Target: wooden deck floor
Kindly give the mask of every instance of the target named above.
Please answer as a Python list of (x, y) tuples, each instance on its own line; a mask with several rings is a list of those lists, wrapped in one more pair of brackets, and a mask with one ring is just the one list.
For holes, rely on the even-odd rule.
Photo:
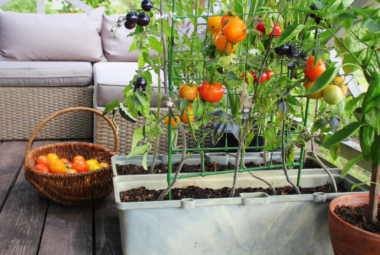
[[(50, 255), (58, 254), (73, 255), (85, 255), (89, 254), (96, 255), (122, 254), (120, 235), (119, 221), (115, 205), (113, 192), (103, 201), (80, 207), (66, 207), (39, 196), (24, 178), (23, 159), (27, 143), (23, 141), (15, 141), (13, 142), (0, 142), (0, 254), (4, 255), (8, 254), (27, 255), (33, 254)], [(37, 141), (32, 145), (35, 147), (60, 141)]]

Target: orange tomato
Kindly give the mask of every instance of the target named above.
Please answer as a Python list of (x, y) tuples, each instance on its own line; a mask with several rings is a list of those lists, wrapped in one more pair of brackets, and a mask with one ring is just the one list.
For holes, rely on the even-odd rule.
[(87, 163), (83, 160), (84, 161), (80, 160), (78, 160), (74, 162), (71, 168), (75, 170), (79, 173), (82, 172), (86, 172), (88, 171), (88, 167)]
[(229, 21), (227, 25), (224, 27), (223, 32), (225, 36), (226, 36), (228, 41), (233, 43), (237, 43), (244, 40), (247, 34), (246, 33), (246, 26), (243, 20), (242, 20), (237, 16)]
[(343, 78), (339, 77), (335, 77), (332, 83), (331, 84), (331, 85), (335, 85), (339, 86), (342, 91), (343, 95), (347, 94), (348, 88), (347, 84)]
[(49, 162), (46, 156), (39, 156), (36, 161), (36, 165), (41, 165), (48, 166), (48, 162)]
[(60, 158), (55, 154), (53, 153), (49, 153), (47, 156), (48, 163), (49, 162), (51, 162), (58, 159)]
[(315, 68), (314, 67), (315, 57), (311, 55), (305, 63), (305, 67), (304, 72), (306, 77), (310, 80), (315, 81), (326, 69), (325, 65), (324, 64), (320, 58)]
[(94, 171), (102, 168), (100, 166), (99, 164), (91, 164), (93, 165), (88, 165), (88, 171)]
[(37, 164), (35, 168), (36, 168), (37, 171), (46, 172), (44, 173), (49, 173), (49, 170), (47, 166), (42, 164)]
[(76, 156), (73, 158), (73, 163), (75, 163), (77, 161), (85, 161), (84, 157), (82, 156), (78, 156), (80, 155)]
[(210, 32), (214, 34), (215, 33), (217, 33), (221, 31), (223, 27), (221, 22), (222, 18), (221, 16), (211, 16), (213, 17), (209, 17), (208, 22), (208, 27), (210, 28)]
[(77, 173), (77, 171), (73, 169), (69, 169), (65, 172), (68, 174), (72, 174)]
[(228, 11), (223, 14), (225, 15), (231, 15), (229, 16), (222, 16), (221, 22), (223, 27), (226, 25), (226, 21), (228, 21), (234, 17), (235, 14), (236, 16), (236, 12), (235, 12)]
[[(321, 90), (321, 91), (310, 94), (305, 95), (309, 98), (314, 99), (319, 99), (323, 97), (323, 90)], [(308, 79), (306, 79), (303, 84), (304, 88), (305, 87), (307, 93), (311, 88), (312, 88), (315, 82), (316, 81), (312, 81)]]
[(210, 84), (209, 81), (204, 81), (206, 82), (203, 82), (199, 89), (199, 93), (202, 99), (208, 102), (214, 103), (219, 101), (223, 96), (224, 92), (223, 86), (220, 83), (216, 82), (214, 84)]
[(215, 45), (219, 51), (224, 52), (222, 53), (226, 52), (226, 50), (230, 53), (231, 53), (235, 52), (237, 48), (237, 44), (233, 44), (227, 40), (227, 37), (221, 33), (216, 37), (215, 44)]
[[(105, 162), (102, 162), (99, 164), (101, 168), (108, 167), (109, 165), (109, 164)], [(178, 118), (179, 118), (179, 117), (178, 116)]]
[(64, 162), (58, 159), (57, 159), (53, 161), (49, 164), (49, 169), (51, 173), (60, 174), (62, 174), (66, 172), (66, 166)]
[[(171, 125), (174, 127), (178, 127), (178, 125), (172, 117), (171, 121)], [(165, 119), (165, 122), (168, 127), (169, 124), (169, 117), (168, 115)], [(178, 122), (182, 121), (181, 120), (179, 116), (175, 116)]]
[(218, 33), (214, 33), (212, 37), (212, 42), (215, 46), (216, 44), (216, 38), (220, 33), (221, 35), (221, 31)]
[(69, 161), (69, 160), (65, 158), (64, 158), (59, 159), (65, 163), (65, 164), (69, 164), (69, 166), (73, 164)]
[(182, 117), (182, 121), (185, 123), (188, 123), (188, 117), (192, 123), (193, 121), (194, 123), (193, 109), (189, 109), (189, 115), (186, 115), (188, 114), (186, 109)]
[(180, 87), (179, 91), (180, 97), (185, 98), (189, 100), (194, 100), (196, 97), (198, 93), (198, 87), (194, 84), (184, 84)]

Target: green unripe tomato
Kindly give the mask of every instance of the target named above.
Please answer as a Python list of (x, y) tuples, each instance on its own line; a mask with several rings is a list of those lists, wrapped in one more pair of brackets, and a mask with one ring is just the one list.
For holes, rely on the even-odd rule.
[(328, 85), (323, 91), (323, 97), (326, 103), (332, 105), (336, 105), (340, 103), (343, 99), (344, 96), (343, 95), (342, 91), (339, 86), (333, 85)]
[(238, 69), (239, 68), (233, 65), (237, 62), (232, 58), (237, 58), (237, 55), (232, 53), (233, 54), (231, 54), (227, 56), (221, 57), (219, 60), (219, 62), (226, 70), (237, 71)]

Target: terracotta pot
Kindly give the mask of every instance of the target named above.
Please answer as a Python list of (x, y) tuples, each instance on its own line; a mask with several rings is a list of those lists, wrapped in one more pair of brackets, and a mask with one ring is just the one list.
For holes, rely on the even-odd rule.
[(369, 203), (369, 193), (365, 194), (355, 194), (340, 196), (330, 202), (328, 214), (330, 237), (335, 255), (369, 255), (380, 254), (380, 235), (375, 234), (362, 230), (347, 223), (338, 217), (334, 212), (337, 205), (341, 206), (343, 205), (356, 207), (365, 205)]

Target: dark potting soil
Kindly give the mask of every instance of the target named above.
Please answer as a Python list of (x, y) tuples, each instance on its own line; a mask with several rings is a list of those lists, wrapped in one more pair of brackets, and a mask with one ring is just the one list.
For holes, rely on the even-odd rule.
[[(380, 235), (380, 214), (378, 214), (377, 220), (379, 220), (374, 224), (369, 224), (368, 221), (369, 217), (368, 213), (369, 209), (369, 205), (366, 205), (358, 207), (347, 206), (343, 205), (344, 206), (337, 206), (334, 211), (337, 216), (341, 219), (350, 224), (363, 230), (376, 234)], [(379, 212), (380, 212), (380, 205), (378, 205)]]
[[(205, 199), (206, 198), (222, 198), (229, 197), (231, 188), (225, 187), (220, 189), (202, 188), (195, 186), (189, 186), (186, 188), (174, 188), (171, 192), (173, 200), (179, 200), (183, 198)], [(120, 197), (122, 202), (156, 201), (159, 196), (163, 190), (151, 190), (141, 187), (141, 188), (124, 191), (120, 192)], [(316, 192), (332, 193), (334, 191), (332, 184), (326, 184), (322, 186), (311, 187), (305, 188), (300, 187), (301, 194), (312, 194)], [(237, 188), (235, 191), (235, 197), (239, 197), (240, 193), (249, 192), (264, 192), (272, 196), (272, 191), (269, 187), (265, 189), (261, 187), (257, 188), (249, 188)], [(287, 195), (296, 194), (295, 190), (290, 186), (281, 187), (275, 188), (276, 195)], [(341, 184), (337, 186), (339, 192), (346, 192), (345, 188)], [(168, 200), (168, 196), (167, 194), (163, 200)]]
[[(147, 171), (142, 166), (138, 166), (133, 164), (127, 165), (118, 165), (117, 163), (116, 167), (118, 175), (124, 175), (145, 174), (149, 174), (150, 168), (149, 166)], [(231, 170), (235, 168), (234, 164), (229, 162), (228, 165), (216, 164), (215, 162), (211, 162), (211, 163), (205, 166), (205, 172), (213, 172), (220, 171)], [(181, 173), (192, 172), (201, 172), (201, 164), (195, 165), (186, 165), (184, 164), (181, 169)], [(161, 163), (155, 167), (156, 173), (168, 173), (168, 165)], [(316, 168), (320, 168), (320, 166), (315, 162), (311, 160), (307, 160), (305, 164), (305, 169)], [(244, 165), (248, 168), (265, 166), (263, 164), (258, 164), (252, 161)], [(273, 159), (273, 165), (281, 165), (282, 163)], [(179, 163), (172, 164), (173, 173), (177, 167)], [(269, 162), (266, 164), (269, 165)]]

